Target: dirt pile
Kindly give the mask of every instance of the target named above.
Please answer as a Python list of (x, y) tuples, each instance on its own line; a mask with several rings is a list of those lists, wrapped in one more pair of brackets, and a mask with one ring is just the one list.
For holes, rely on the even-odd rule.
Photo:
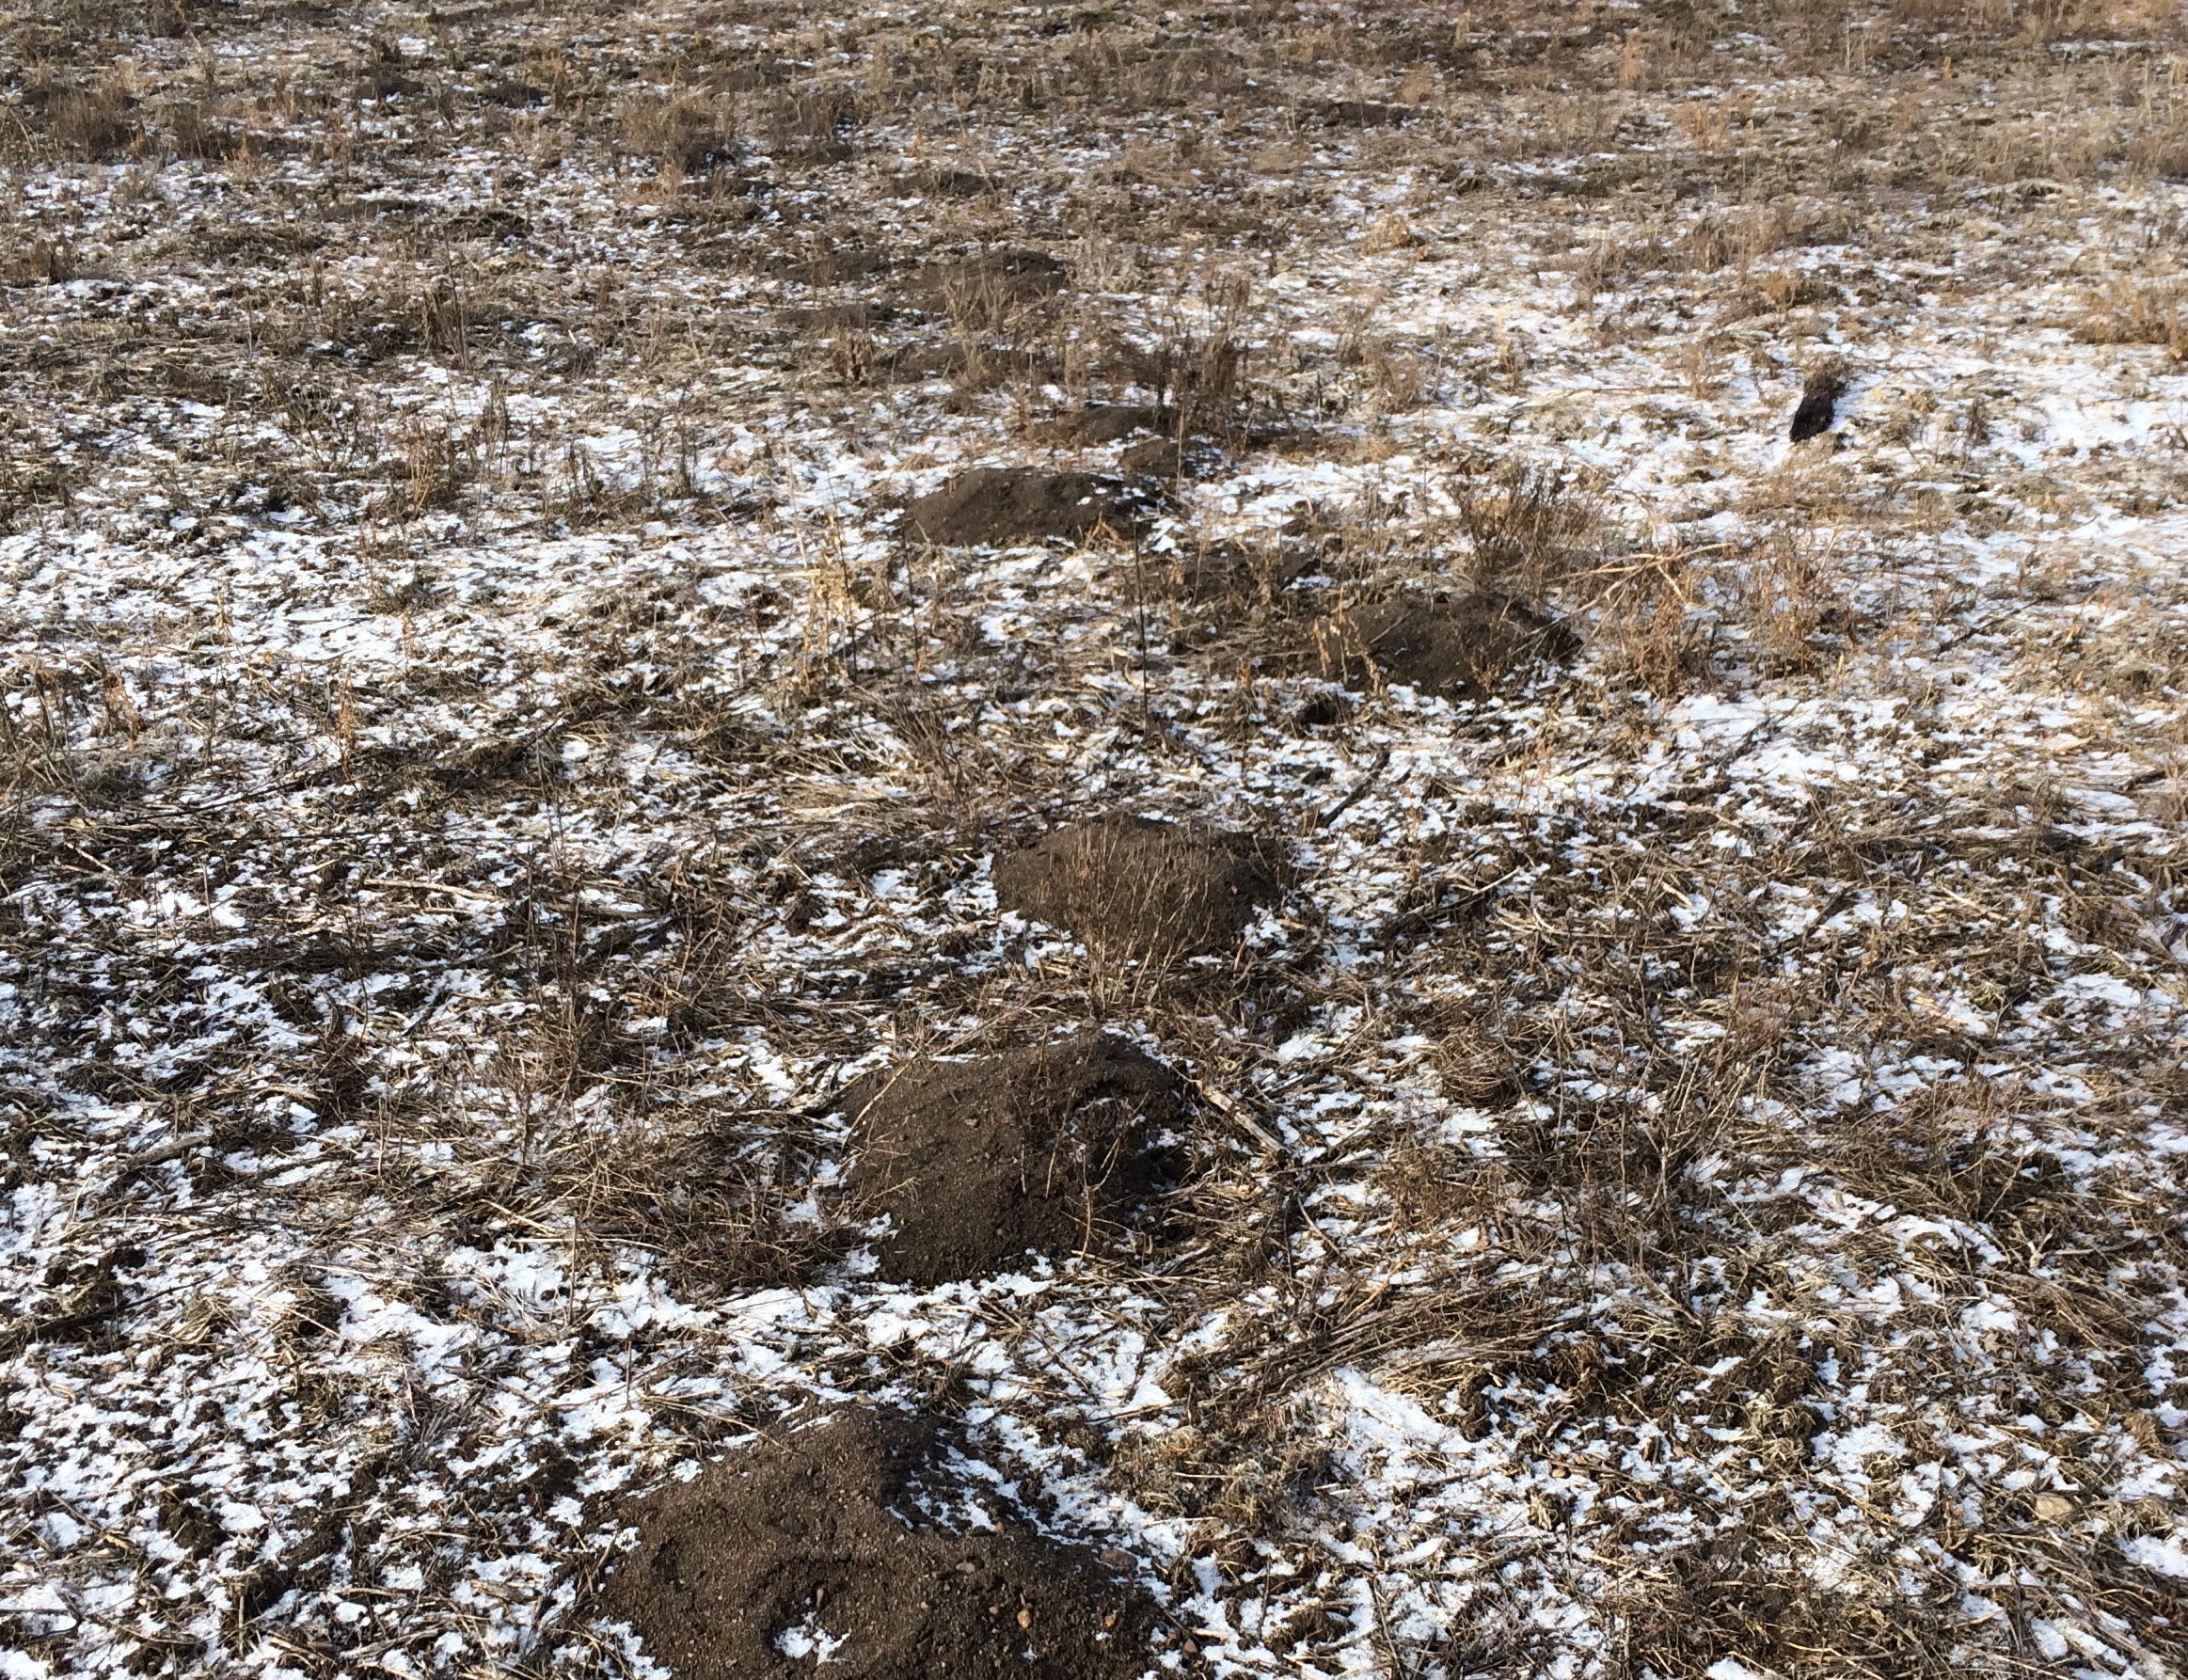
[(1101, 445), (1118, 442), (1143, 432), (1165, 437), (1175, 433), (1177, 417), (1171, 409), (1145, 404), (1088, 404), (1051, 420), (1042, 426), (1041, 435), (1050, 441), (1070, 445)]
[(1170, 1170), (1152, 1138), (1184, 1112), (1175, 1075), (1122, 1039), (1088, 1031), (1059, 1042), (964, 1061), (924, 1061), (870, 1074), (847, 1088), (837, 1106), (851, 1117), (860, 1150), (846, 1185), (855, 1208), (890, 1214), (895, 1228), (878, 1245), (883, 1276), (924, 1285), (991, 1275), (1007, 1268), (1028, 1250), (1057, 1257), (1111, 1243)]
[(1209, 954), (1229, 947), (1260, 908), (1277, 900), (1284, 863), (1275, 843), (1249, 834), (1126, 816), (1109, 816), (1066, 826), (1020, 852), (997, 859), (991, 873), (999, 908), (1076, 935), (1098, 952), (1145, 959)]
[(1157, 1609), (1144, 1590), (1106, 1570), (1093, 1552), (1049, 1539), (1007, 1519), (995, 1529), (961, 1533), (940, 1525), (929, 1507), (960, 1511), (969, 1497), (991, 1501), (990, 1490), (955, 1487), (934, 1426), (908, 1415), (858, 1408), (728, 1457), (691, 1480), (632, 1501), (626, 1511), (641, 1538), (602, 1584), (599, 1610), (636, 1628), (647, 1655), (684, 1680), (787, 1680), (823, 1671), (837, 1680), (916, 1680), (1004, 1672), (1050, 1680), (1136, 1680), (1155, 1660)]
[(990, 544), (1001, 546), (1064, 538), (1079, 540), (1103, 526), (1124, 536), (1138, 532), (1152, 509), (1148, 489), (1107, 475), (1023, 468), (980, 468), (956, 474), (941, 489), (909, 502), (904, 529), (914, 539), (944, 546)]
[(921, 274), (917, 288), (954, 310), (991, 309), (997, 305), (1023, 304), (1064, 291), (1070, 284), (1070, 266), (1048, 253), (1003, 247), (956, 262), (935, 263)]
[(1578, 641), (1566, 626), (1511, 596), (1482, 592), (1451, 601), (1408, 597), (1364, 607), (1353, 615), (1335, 641), (1343, 647), (1350, 680), (1366, 681), (1370, 665), (1386, 682), (1412, 687), (1425, 693), (1480, 697), (1491, 692), (1511, 674), (1538, 661), (1569, 657)]

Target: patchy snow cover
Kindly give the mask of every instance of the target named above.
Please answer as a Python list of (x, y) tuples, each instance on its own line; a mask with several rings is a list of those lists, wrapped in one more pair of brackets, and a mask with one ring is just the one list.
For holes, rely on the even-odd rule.
[[(258, 15), (123, 44), (147, 78), (229, 86), (261, 152), (21, 164), (4, 343), (17, 416), (0, 554), (9, 812), (0, 848), (0, 1111), (5, 1117), (2, 1674), (663, 1672), (585, 1608), (624, 1495), (684, 1474), (803, 1405), (864, 1395), (956, 1410), (988, 1455), (966, 1481), (1130, 1559), (1219, 1674), (1771, 1673), (1829, 1650), (1857, 1670), (1905, 1650), (2155, 1676), (2181, 1666), (2182, 1056), (2180, 442), (2188, 383), (2159, 344), (2091, 342), (2080, 312), (2117, 255), (2178, 237), (2180, 189), (2125, 172), (1967, 208), (1955, 183), (1877, 184), (1866, 213), (1708, 267), (1650, 244), (1762, 236), (1746, 209), (1557, 195), (1609, 160), (1713, 170), (1712, 84), (1620, 78), (1628, 8), (1546, 8), (1554, 87), (1441, 14), (1394, 62), (1428, 75), (1403, 122), (1300, 129), (1337, 87), (1334, 36), (1262, 65), (1236, 131), (1188, 144), (1159, 108), (1049, 120), (961, 85), (884, 87), (956, 24), (895, 10), (849, 25), (496, 17)], [(878, 1282), (837, 1206), (847, 1142), (823, 1100), (868, 1067), (1096, 1019), (1211, 1086), (1164, 1246), (923, 1292)], [(1118, 457), (1029, 443), (1031, 409), (1158, 397), (1112, 342), (1193, 353), (1227, 335), (1251, 352), (1218, 452), (1139, 547), (912, 547), (894, 506), (969, 465)], [(1149, 985), (994, 909), (991, 859), (1056, 820), (1112, 807), (1286, 835), (1299, 880), (1225, 959)], [(1489, 563), (1471, 491), (1515, 460), (1599, 504), (1597, 528), (1538, 582), (1581, 648), (1479, 699), (1367, 685), (1312, 722), (1340, 673), (1311, 628), (1395, 586), (1452, 587)], [(602, 111), (733, 62), (880, 88), (848, 161), (795, 163), (797, 109), (745, 135), (738, 175), (678, 183), (570, 90), (596, 74)], [(1013, 243), (1074, 264), (1048, 345), (980, 384), (909, 302), (920, 253)], [(1804, 136), (1840, 81), (1728, 33), (1720, 71)], [(1800, 365), (1835, 350), (1855, 372), (1836, 448), (1783, 442)], [(918, 182), (958, 143), (1024, 187), (967, 210)], [(1206, 204), (1213, 170), (1292, 230), (1247, 238), (1147, 206)], [(844, 205), (897, 270), (801, 280)], [(1014, 13), (975, 32), (991, 63), (1034, 63), (1045, 37)], [(1280, 563), (1225, 595), (1180, 580), (1233, 550)], [(452, 217), (507, 209), (529, 231), (456, 254)], [(1891, 85), (1915, 103), (1957, 97), (1914, 46)], [(817, 1666), (848, 1657), (818, 1621), (777, 1640)], [(906, 309), (851, 332), (819, 317), (859, 298)], [(436, 277), (482, 300), (450, 341)], [(321, 105), (276, 96), (341, 64)]]

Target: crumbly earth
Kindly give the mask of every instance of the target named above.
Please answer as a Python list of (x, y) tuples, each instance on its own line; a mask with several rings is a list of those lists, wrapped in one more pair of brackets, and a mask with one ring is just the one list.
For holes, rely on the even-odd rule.
[(997, 857), (991, 871), (997, 908), (1079, 937), (1094, 952), (1141, 961), (1220, 954), (1233, 946), (1260, 911), (1279, 897), (1285, 848), (1277, 842), (1245, 832), (1134, 816), (1108, 815), (1067, 824), (1028, 847)]
[(1129, 535), (1144, 527), (1147, 498), (1122, 478), (1081, 472), (1054, 472), (1034, 468), (979, 468), (953, 477), (940, 488), (913, 500), (907, 510), (906, 530), (916, 538), (942, 545), (1025, 544), (1052, 537), (1083, 538), (1103, 529)]
[(1459, 598), (1403, 598), (1373, 604), (1350, 624), (1335, 626), (1340, 643), (1357, 649), (1357, 681), (1403, 683), (1427, 693), (1476, 697), (1486, 694), (1541, 659), (1572, 653), (1576, 640), (1560, 625), (1513, 596), (1478, 592)]
[(1032, 1680), (1135, 1680), (1178, 1636), (1158, 1626), (1158, 1609), (1144, 1589), (1118, 1579), (1096, 1556), (1032, 1531), (988, 1486), (954, 1484), (934, 1425), (909, 1415), (849, 1407), (733, 1451), (689, 1482), (674, 1482), (626, 1507), (637, 1543), (615, 1559), (603, 1582), (597, 1608), (637, 1629), (644, 1654), (688, 1680), (748, 1680), (827, 1672), (843, 1680), (930, 1680), (933, 1676), (1007, 1674)]
[[(44, 0), (0, 15), (0, 1675), (657, 1676), (665, 1665), (594, 1591), (650, 1492), (697, 1484), (797, 1418), (856, 1403), (946, 1422), (950, 1476), (1022, 1538), (1091, 1549), (1179, 1635), (1147, 1658), (1286, 1679), (2164, 1675), (2188, 1672), (2188, 889), (2180, 874), (2188, 787), (2188, 29), (2174, 0), (1241, 0), (814, 7), (801, 1)], [(1027, 1258), (931, 1286), (887, 1276), (841, 1090), (872, 1073), (1086, 1033), (1127, 1040), (1189, 1088), (1157, 1240)], [(1562, 626), (1565, 644), (1473, 687), (1366, 679), (1348, 626), (1486, 595)], [(1072, 484), (1131, 489), (1131, 517), (920, 531), (911, 510), (953, 483)], [(1253, 834), (1270, 875), (1193, 930), (1146, 919), (1192, 834)], [(1101, 881), (1035, 864), (1070, 832), (1127, 835)]]
[(1167, 1175), (1163, 1134), (1185, 1111), (1175, 1074), (1129, 1042), (1106, 1034), (1086, 1033), (1001, 1054), (880, 1068), (857, 1080), (835, 1102), (850, 1122), (855, 1154), (845, 1182), (854, 1212), (887, 1219), (889, 1231), (874, 1244), (882, 1276), (928, 1286), (1011, 1270), (1030, 1251), (1054, 1257), (1111, 1247)]

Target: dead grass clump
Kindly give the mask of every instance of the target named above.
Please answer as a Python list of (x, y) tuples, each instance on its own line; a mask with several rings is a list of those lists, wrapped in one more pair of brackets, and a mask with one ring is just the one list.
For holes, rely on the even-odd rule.
[(2045, 1255), (2070, 1232), (2086, 1201), (2049, 1150), (2018, 1123), (2006, 1093), (1980, 1076), (1968, 1075), (1941, 1083), (1889, 1111), (1859, 1114), (1833, 1126), (1826, 1149), (1833, 1175), (1854, 1194), (1918, 1217), (1953, 1221), (1986, 1231), (2006, 1253)]
[(1805, 528), (1783, 527), (1773, 531), (1750, 554), (1738, 578), (1740, 611), (1747, 625), (1757, 668), (1764, 675), (1780, 676), (1815, 670), (1821, 659), (1820, 634), (1843, 613), (1834, 612), (1833, 585), (1837, 573), (1834, 539)]
[(182, 159), (205, 162), (225, 162), (239, 156), (246, 141), (242, 124), (222, 119), (205, 101), (181, 100), (166, 103), (161, 114), (170, 148)]
[(741, 157), (735, 122), (715, 98), (703, 93), (683, 92), (667, 94), (644, 93), (627, 98), (615, 113), (618, 141), (632, 153), (687, 176), (705, 176), (737, 165)]
[(1824, 1588), (1814, 1581), (1806, 1545), (1789, 1516), (1780, 1524), (1749, 1513), (1746, 1520), (1669, 1558), (1669, 1572), (1628, 1604), (1621, 1631), (1625, 1673), (1700, 1674), (1727, 1659), (1803, 1680), (1890, 1674), (1908, 1680), (1942, 1680), (1967, 1672), (1955, 1632), (1969, 1624), (1958, 1612), (1960, 1590), (1942, 1578), (1919, 1593), (1902, 1582), (1903, 1571), (1881, 1557), (1868, 1560), (1870, 1578), (1859, 1591), (1850, 1579)]
[(1715, 617), (1702, 607), (1700, 580), (1688, 551), (1676, 546), (1660, 551), (1630, 553), (1599, 563), (1580, 579), (1594, 610), (1590, 640), (1595, 670), (1613, 687), (1628, 685), (1660, 698), (1675, 698), (1711, 670)]
[(1098, 327), (1110, 369), (1133, 385), (1152, 394), (1156, 406), (1177, 412), (1181, 433), (1221, 431), (1240, 419), (1246, 395), (1248, 321), (1253, 299), (1249, 277), (1228, 272), (1211, 277), (1204, 286), (1205, 309), (1197, 321), (1177, 308), (1149, 338), (1129, 337), (1112, 328)]
[(401, 441), (403, 472), (395, 497), (387, 511), (396, 517), (411, 517), (455, 505), (465, 485), (477, 476), (478, 465), (474, 441), (444, 422), (420, 418), (409, 424)]
[(1573, 277), (1577, 300), (1582, 309), (1590, 306), (1598, 293), (1611, 288), (1616, 281), (1631, 276), (1663, 270), (1673, 265), (1673, 255), (1658, 239), (1654, 236), (1637, 241), (1599, 238), (1585, 248), (1574, 263)]
[(1458, 524), (1472, 548), (1471, 578), (1479, 588), (1505, 590), (1536, 601), (1575, 564), (1576, 551), (1594, 531), (1600, 520), (1600, 502), (1573, 474), (1544, 465), (1513, 460), (1486, 476), (1460, 481), (1452, 489)]
[(86, 88), (64, 90), (48, 106), (48, 131), (53, 141), (73, 156), (95, 162), (107, 162), (137, 151), (143, 142), (143, 128), (135, 109), (135, 103), (119, 78), (102, 77)]
[(772, 156), (804, 164), (835, 163), (852, 155), (850, 136), (862, 119), (856, 100), (846, 90), (833, 87), (784, 91), (766, 105), (761, 127)]
[(2110, 283), (2089, 300), (2072, 330), (2080, 341), (2095, 344), (2163, 346), (2174, 360), (2188, 360), (2188, 322), (2183, 319), (2181, 291), (2176, 286), (2132, 279)]

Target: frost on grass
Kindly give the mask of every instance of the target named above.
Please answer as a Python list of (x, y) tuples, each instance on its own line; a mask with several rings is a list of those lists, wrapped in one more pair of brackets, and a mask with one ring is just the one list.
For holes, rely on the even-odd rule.
[[(644, 1502), (826, 1409), (885, 1406), (960, 1442), (938, 1521), (983, 1532), (1007, 1512), (1150, 1607), (1162, 1672), (1402, 1676), (2176, 1672), (2183, 1636), (2184, 817), (2180, 23), (2144, 4), (1249, 8), (420, 11), (70, 2), (6, 18), (0, 754), (0, 1670), (9, 1674), (660, 1673), (600, 1593)], [(1092, 1028), (1176, 1074), (1146, 1141), (1166, 1168), (1129, 1222), (934, 1288), (887, 1281), (896, 1222), (840, 1098), (906, 1067), (1023, 1057)], [(1195, 937), (1102, 937), (1102, 916), (1162, 897), (1140, 848), (1110, 847), (1043, 899), (1012, 871), (1061, 833), (1255, 836)], [(817, 1604), (761, 1641), (785, 1662), (878, 1660)], [(1805, 379), (1844, 369), (1831, 431), (1788, 443)]]

